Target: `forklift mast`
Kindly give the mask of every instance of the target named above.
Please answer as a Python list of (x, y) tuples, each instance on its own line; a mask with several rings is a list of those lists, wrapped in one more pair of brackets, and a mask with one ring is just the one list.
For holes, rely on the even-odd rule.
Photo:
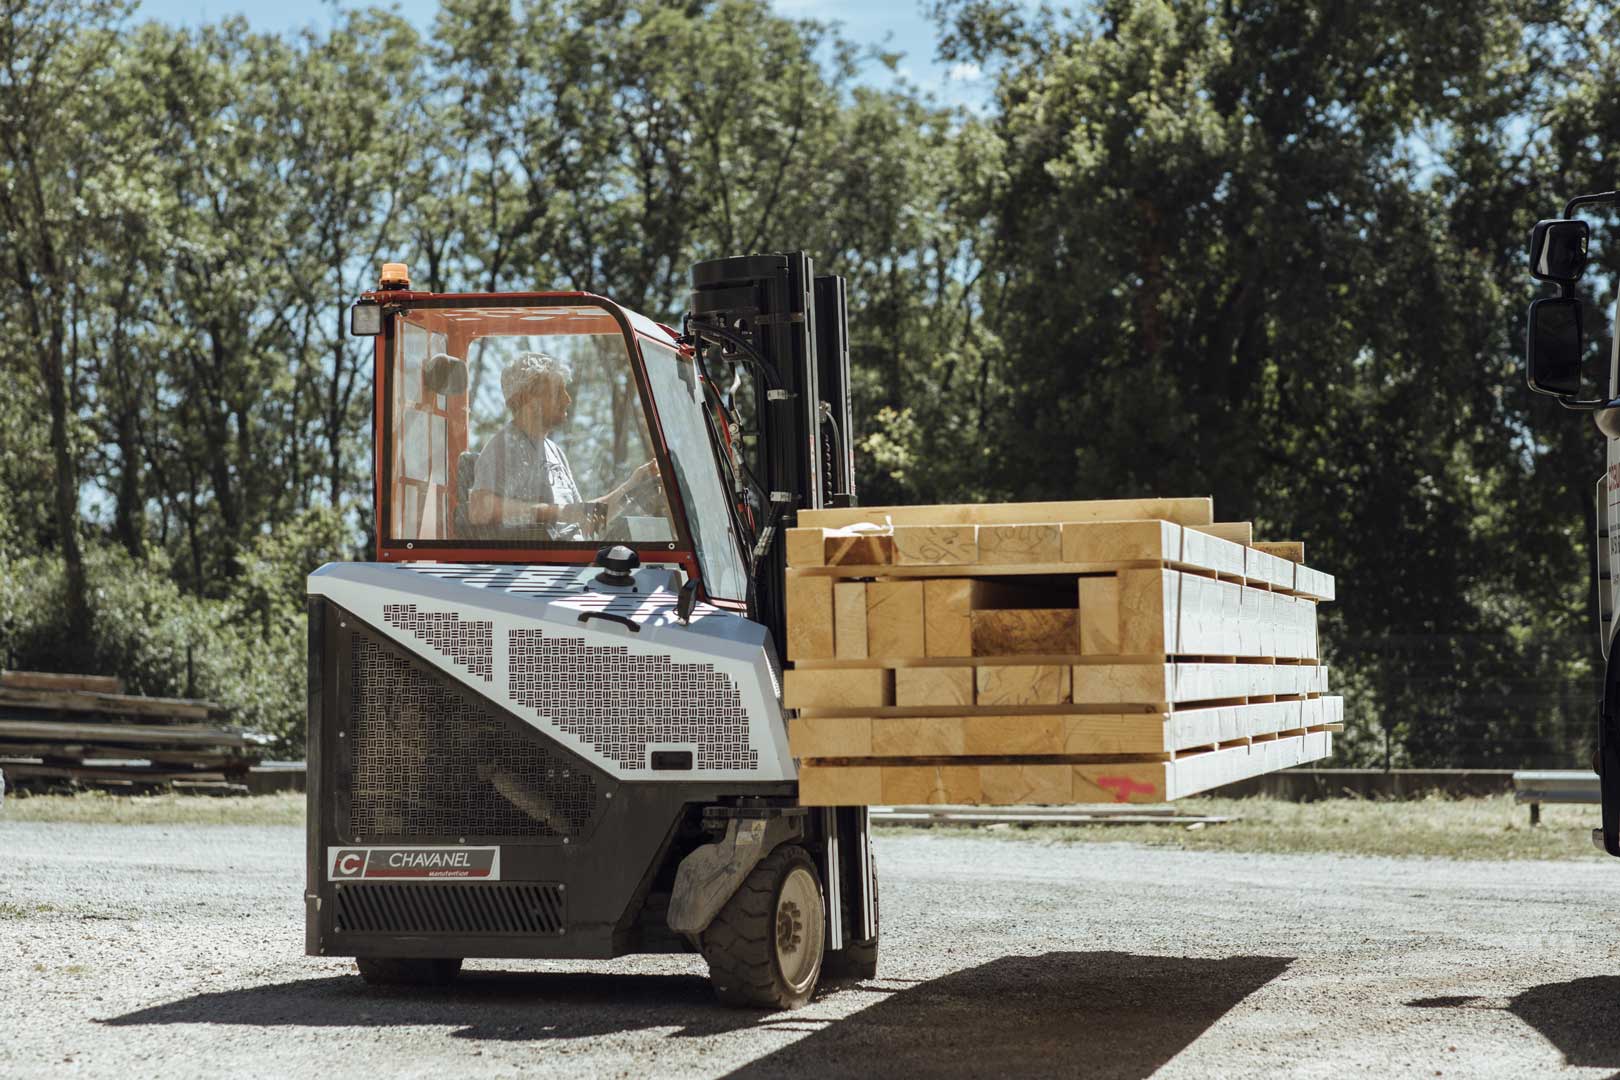
[(798, 510), (856, 505), (852, 453), (846, 292), (841, 276), (814, 276), (812, 260), (802, 252), (717, 259), (695, 264), (691, 276), (693, 288), (688, 330), (700, 349), (717, 349), (721, 359), (753, 361), (751, 414), (758, 419), (758, 442), (752, 449), (752, 472), (765, 487), (752, 541), (756, 560), (756, 619), (769, 628), (780, 650), (785, 639), (785, 546), (777, 541), (781, 530), (794, 524)]

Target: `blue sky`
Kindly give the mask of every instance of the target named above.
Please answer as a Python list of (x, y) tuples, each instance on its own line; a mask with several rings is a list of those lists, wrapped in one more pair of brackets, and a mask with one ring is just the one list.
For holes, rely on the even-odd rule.
[[(774, 0), (771, 5), (783, 15), (814, 18), (841, 24), (844, 36), (860, 44), (881, 45), (887, 50), (904, 54), (897, 74), (946, 103), (980, 105), (989, 94), (988, 82), (971, 66), (952, 66), (937, 62), (934, 57), (935, 29), (924, 13), (921, 0)], [(272, 4), (242, 0), (141, 0), (135, 18), (193, 25), (242, 14), (256, 29), (279, 32), (310, 24), (331, 25), (335, 9), (373, 5), (352, 0), (281, 0)], [(392, 7), (424, 29), (430, 26), (437, 9), (437, 0), (374, 0), (377, 6)], [(889, 85), (895, 77), (880, 65), (872, 64), (863, 77), (875, 85)]]

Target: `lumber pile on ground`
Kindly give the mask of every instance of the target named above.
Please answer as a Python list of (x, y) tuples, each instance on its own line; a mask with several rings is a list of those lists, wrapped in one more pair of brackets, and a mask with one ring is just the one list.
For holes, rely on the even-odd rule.
[(223, 708), (206, 701), (128, 695), (118, 678), (9, 671), (0, 673), (0, 771), (9, 787), (43, 788), (93, 786), (126, 789), (172, 788), (222, 792), (241, 788), (248, 769), (259, 761), (258, 744), (243, 731), (222, 724)]
[(1342, 721), (1342, 698), (1327, 696), (1327, 670), (1318, 661), (1316, 605), (1335, 596), (1333, 577), (1305, 565), (1303, 543), (1254, 543), (1249, 523), (1215, 523), (1211, 499), (857, 508), (804, 511), (787, 535), (787, 655), (784, 695), (793, 754), (800, 759), (800, 799), (805, 805), (1038, 804), (1164, 801), (1327, 756)]

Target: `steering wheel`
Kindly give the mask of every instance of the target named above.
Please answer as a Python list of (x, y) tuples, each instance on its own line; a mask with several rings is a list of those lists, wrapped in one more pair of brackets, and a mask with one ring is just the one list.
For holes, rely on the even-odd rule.
[(632, 539), (629, 528), (629, 518), (635, 516), (668, 518), (667, 504), (658, 476), (647, 474), (630, 485), (625, 491), (618, 510), (609, 518), (603, 530), (602, 539), (610, 541), (627, 541)]

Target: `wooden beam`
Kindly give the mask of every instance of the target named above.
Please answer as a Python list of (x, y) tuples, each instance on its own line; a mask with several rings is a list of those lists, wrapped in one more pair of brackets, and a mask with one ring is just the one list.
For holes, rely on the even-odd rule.
[(868, 631), (866, 583), (838, 581), (833, 585), (835, 654), (838, 659), (862, 659), (868, 656)]
[(0, 738), (21, 741), (103, 742), (113, 745), (146, 746), (162, 745), (175, 746), (247, 746), (245, 736), (241, 733), (188, 725), (149, 725), (44, 721), (0, 720)]
[(873, 668), (869, 669), (790, 669), (784, 673), (783, 705), (789, 709), (812, 708), (841, 709), (881, 708), (893, 705), (893, 672), (887, 669)]
[(1062, 526), (1058, 524), (1019, 524), (1015, 525), (985, 525), (978, 528), (978, 565), (1046, 564), (1063, 562), (1062, 537)]
[(0, 687), (24, 690), (75, 691), (121, 695), (125, 692), (123, 679), (112, 676), (87, 675), (24, 671), (2, 671), (0, 675)]
[(976, 525), (947, 524), (943, 525), (905, 525), (894, 528), (895, 564), (903, 566), (951, 566), (972, 564), (979, 561), (978, 530)]
[(975, 668), (976, 703), (981, 706), (1000, 707), (1019, 705), (1055, 705), (1070, 702), (1072, 668), (1067, 665), (988, 665)]
[(977, 610), (970, 612), (973, 655), (977, 657), (1020, 655), (1058, 655), (1070, 653), (1079, 648), (1078, 610), (1072, 608), (1057, 609), (999, 609)]
[(1182, 553), (1182, 528), (1171, 521), (1136, 521), (1069, 523), (1061, 526), (1061, 561), (1067, 563), (1098, 563), (1146, 560), (1179, 561)]
[(1299, 541), (1281, 541), (1279, 542), (1256, 542), (1252, 544), (1255, 549), (1276, 557), (1298, 564), (1304, 562), (1304, 543)]
[(786, 616), (787, 656), (791, 659), (834, 658), (835, 648), (832, 577), (790, 576), (786, 577)]
[(890, 536), (834, 533), (827, 536), (825, 542), (825, 566), (887, 566), (895, 561), (894, 541)]
[(867, 606), (868, 657), (921, 657), (926, 655), (926, 627), (924, 613), (924, 583), (920, 581), (882, 581), (869, 583), (866, 590)]
[(965, 579), (928, 579), (924, 584), (925, 651), (928, 657), (968, 657), (972, 655), (972, 638), (971, 617), (973, 582)]
[(920, 667), (895, 670), (895, 704), (897, 708), (916, 707), (951, 707), (972, 706), (975, 701), (974, 669), (969, 667)]
[(1253, 540), (1253, 525), (1249, 522), (1199, 523), (1185, 523), (1188, 527), (1244, 546), (1251, 544)]
[(798, 525), (826, 528), (840, 528), (866, 523), (901, 525), (992, 525), (1162, 519), (1184, 525), (1210, 524), (1214, 520), (1211, 498), (1134, 499), (1063, 502), (856, 507), (799, 511)]
[(50, 711), (96, 713), (115, 715), (143, 716), (166, 721), (206, 721), (224, 713), (224, 707), (207, 701), (151, 697), (82, 691), (47, 691), (0, 688), (0, 706)]
[(787, 566), (792, 567), (817, 567), (825, 565), (825, 530), (817, 528), (790, 528), (785, 531), (784, 538)]

